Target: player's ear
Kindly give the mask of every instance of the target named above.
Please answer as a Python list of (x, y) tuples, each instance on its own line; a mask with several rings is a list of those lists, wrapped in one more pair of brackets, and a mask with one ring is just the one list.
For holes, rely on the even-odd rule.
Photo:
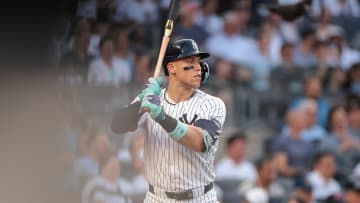
[(171, 62), (167, 64), (167, 68), (170, 76), (170, 74), (175, 74), (175, 67), (173, 63)]

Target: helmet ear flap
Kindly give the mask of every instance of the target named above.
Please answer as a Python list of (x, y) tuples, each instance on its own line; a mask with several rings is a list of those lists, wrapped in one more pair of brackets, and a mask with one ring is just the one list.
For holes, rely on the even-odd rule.
[(201, 70), (201, 81), (202, 83), (206, 83), (209, 77), (210, 71), (209, 65), (205, 62), (200, 61), (202, 62), (200, 62)]

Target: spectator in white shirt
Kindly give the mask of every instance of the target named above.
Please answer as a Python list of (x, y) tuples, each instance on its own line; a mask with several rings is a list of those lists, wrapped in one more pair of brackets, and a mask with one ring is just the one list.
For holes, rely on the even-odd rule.
[(312, 12), (315, 16), (319, 16), (321, 12), (322, 7), (324, 7), (329, 10), (332, 16), (342, 16), (355, 17), (359, 17), (360, 15), (360, 6), (358, 1), (356, 0), (314, 0), (312, 4)]
[(211, 52), (215, 57), (219, 57), (227, 60), (232, 63), (239, 64), (248, 64), (248, 56), (254, 52), (256, 48), (256, 42), (251, 38), (238, 34), (239, 30), (239, 22), (238, 15), (234, 12), (231, 11), (224, 15), (224, 22), (223, 31), (216, 34), (208, 38), (206, 42), (205, 41), (205, 46), (209, 52)]
[(116, 156), (110, 155), (102, 159), (101, 160), (99, 166), (99, 174), (88, 181), (84, 187), (82, 191), (82, 195), (81, 202), (84, 203), (127, 203), (131, 202), (130, 198), (128, 197), (126, 189), (126, 185), (121, 184), (120, 172), (120, 163)]
[(342, 193), (341, 188), (338, 182), (334, 179), (334, 175), (336, 171), (335, 158), (331, 153), (327, 152), (320, 152), (315, 156), (314, 163), (314, 169), (307, 176), (307, 178), (311, 184), (313, 189), (313, 198), (316, 200), (323, 200), (329, 197), (334, 195), (338, 195)]
[(153, 0), (119, 0), (116, 2), (115, 9), (115, 13), (113, 19), (117, 22), (123, 22), (127, 20), (129, 20), (132, 22), (140, 24), (150, 23), (154, 23), (157, 22), (159, 16), (158, 15), (158, 8), (155, 1)]
[(237, 179), (243, 181), (250, 181), (254, 182), (257, 177), (257, 173), (254, 165), (250, 161), (246, 160), (246, 147), (247, 143), (245, 135), (240, 132), (235, 132), (232, 136), (228, 138), (227, 142), (226, 151), (227, 156), (218, 162), (215, 167), (216, 175), (217, 180), (233, 179)]
[(346, 71), (350, 69), (353, 64), (360, 62), (360, 51), (355, 49), (353, 49), (347, 44), (346, 39), (346, 34), (343, 28), (339, 26), (333, 26), (329, 27), (328, 32), (329, 32), (329, 36), (328, 36), (331, 43), (335, 46), (338, 53), (338, 61), (341, 67)]
[(128, 83), (130, 80), (130, 73), (128, 69), (123, 61), (117, 60), (114, 58), (113, 53), (114, 46), (113, 41), (111, 38), (106, 37), (101, 40), (99, 45), (100, 47), (100, 57), (96, 59), (90, 64), (88, 76), (88, 83), (99, 86), (113, 86), (117, 87), (122, 84)]
[(269, 84), (270, 74), (272, 67), (271, 68), (270, 47), (270, 33), (265, 29), (261, 29), (260, 27), (260, 29), (257, 36), (257, 46), (255, 51), (254, 54), (248, 56), (252, 59), (251, 62), (251, 70), (253, 77), (252, 84), (253, 82), (253, 87), (257, 90), (261, 91), (265, 91), (269, 89)]
[(262, 189), (271, 201), (272, 202), (277, 202), (274, 200), (278, 200), (286, 196), (286, 191), (283, 187), (277, 180), (277, 170), (275, 165), (275, 161), (272, 156), (269, 156), (266, 155), (262, 156), (257, 160), (255, 162), (256, 167), (258, 176), (256, 181), (254, 182), (246, 182), (242, 183), (238, 189), (238, 191), (241, 195), (246, 197), (252, 193), (251, 191), (255, 189)]

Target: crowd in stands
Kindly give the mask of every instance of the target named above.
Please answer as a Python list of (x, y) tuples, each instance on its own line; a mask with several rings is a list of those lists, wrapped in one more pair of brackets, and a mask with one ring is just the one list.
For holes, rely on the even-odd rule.
[[(278, 15), (267, 10), (265, 4), (274, 2), (270, 0), (182, 0), (171, 39), (188, 38), (194, 39), (202, 49), (210, 52), (210, 79), (201, 89), (222, 98), (227, 107), (227, 119), (221, 141), (223, 150), (219, 151), (215, 166), (217, 177), (215, 185), (220, 201), (224, 203), (240, 202), (249, 203), (314, 203), (319, 202), (360, 203), (360, 28), (360, 0), (313, 0), (310, 14), (291, 22), (285, 21)], [(61, 16), (58, 32), (53, 38), (52, 59), (58, 73), (58, 82), (66, 87), (67, 91), (63, 93), (64, 109), (68, 116), (64, 120), (64, 160), (67, 166), (64, 176), (64, 186), (69, 202), (141, 202), (148, 188), (143, 166), (143, 142), (146, 131), (141, 120), (137, 130), (123, 135), (113, 135), (109, 129), (110, 121), (102, 125), (88, 121), (94, 119), (86, 116), (87, 110), (79, 100), (82, 90), (93, 91), (98, 95), (109, 90), (122, 95), (119, 103), (116, 99), (109, 101), (118, 108), (132, 100), (137, 94), (136, 90), (143, 88), (154, 69), (170, 0), (77, 0), (74, 11)], [(254, 132), (251, 128), (262, 129)], [(296, 1), (283, 1), (291, 4)], [(131, 94), (120, 92), (128, 90)], [(254, 144), (261, 147), (252, 148)], [(106, 115), (111, 119), (111, 113)]]

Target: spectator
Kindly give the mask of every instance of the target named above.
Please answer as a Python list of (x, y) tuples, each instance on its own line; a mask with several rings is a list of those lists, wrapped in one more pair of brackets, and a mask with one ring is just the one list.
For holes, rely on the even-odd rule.
[(353, 183), (355, 187), (359, 188), (360, 186), (360, 162), (358, 162), (354, 168), (351, 173), (348, 177), (350, 182), (352, 182)]
[(110, 151), (109, 139), (107, 133), (103, 132), (96, 129), (92, 129), (89, 133), (86, 145), (86, 150), (85, 154), (81, 156), (74, 161), (74, 170), (76, 185), (76, 191), (83, 187), (87, 180), (92, 177), (99, 173), (99, 163), (102, 158), (108, 155)]
[(113, 11), (115, 8), (115, 6), (116, 0), (98, 0), (97, 3), (97, 20), (101, 19), (102, 20), (110, 20), (113, 16)]
[(113, 19), (116, 22), (121, 22), (123, 23), (129, 21), (132, 23), (144, 25), (145, 24), (152, 24), (158, 21), (159, 20), (158, 9), (154, 0), (122, 0), (117, 2), (115, 6), (115, 13)]
[(265, 190), (261, 188), (252, 188), (245, 194), (244, 199), (244, 203), (268, 203), (269, 199), (269, 198)]
[[(260, 25), (260, 29), (269, 34), (270, 39), (269, 50), (271, 51), (269, 51), (272, 67), (276, 67), (281, 65), (282, 57), (282, 52), (281, 52), (283, 44), (293, 44), (293, 43), (286, 41), (283, 37), (282, 32), (278, 29), (281, 21), (281, 17), (278, 15), (274, 13), (270, 13), (268, 18), (263, 21)], [(292, 59), (293, 55), (292, 57), (291, 55), (291, 61)]]
[(131, 201), (124, 192), (119, 183), (120, 173), (120, 163), (116, 156), (112, 155), (112, 156), (105, 157), (101, 160), (100, 165), (100, 174), (92, 178), (87, 182), (82, 191), (82, 203), (109, 203), (113, 202), (120, 203), (130, 203)]
[(249, 24), (250, 16), (251, 16), (250, 9), (250, 2), (246, 0), (244, 1), (236, 1), (235, 6), (233, 11), (234, 11), (237, 16), (237, 29), (239, 33), (243, 36), (247, 36), (251, 37), (252, 28), (248, 26), (251, 26), (251, 24)]
[(61, 79), (64, 83), (69, 84), (84, 84), (86, 80), (89, 66), (90, 62), (93, 58), (87, 51), (89, 45), (90, 33), (86, 31), (76, 32), (75, 35), (74, 44), (73, 49), (64, 54), (61, 60), (60, 65), (62, 70)]
[(249, 55), (251, 53), (255, 50), (256, 44), (254, 40), (248, 37), (239, 34), (239, 20), (236, 13), (232, 11), (230, 11), (224, 15), (224, 24), (222, 32), (220, 32), (208, 38), (205, 44), (205, 46), (207, 49), (213, 56), (222, 58), (232, 63), (237, 64), (241, 64), (246, 63)]
[(151, 73), (152, 67), (152, 59), (149, 53), (145, 51), (139, 51), (139, 52), (135, 54), (134, 67), (134, 73), (132, 81), (132, 83), (141, 85), (145, 85), (149, 77), (151, 77), (152, 71)]
[[(67, 44), (64, 46), (62, 51), (66, 53), (74, 49), (74, 45), (76, 36), (78, 33), (90, 33), (91, 35), (91, 26), (90, 22), (86, 19), (84, 18), (82, 18), (78, 20), (73, 24), (75, 24), (73, 30), (74, 28), (73, 32), (74, 33), (68, 34), (72, 36), (65, 36), (70, 38), (65, 40), (67, 40)], [(88, 47), (87, 50), (88, 52)]]
[[(235, 69), (232, 64), (229, 61), (219, 58), (215, 61), (214, 69), (210, 68), (210, 70), (215, 70), (214, 72), (209, 79), (209, 80), (202, 88), (203, 91), (211, 92), (215, 95), (221, 98), (224, 102), (227, 108), (227, 112), (232, 112), (233, 112), (234, 108), (234, 99), (235, 99), (232, 87), (233, 83), (234, 85), (235, 79), (236, 78), (234, 75)], [(232, 121), (231, 113), (229, 114), (231, 115), (227, 117), (227, 121), (228, 123)]]
[(300, 177), (295, 180), (293, 191), (291, 199), (292, 199), (298, 203), (313, 203), (312, 191), (312, 187), (309, 181), (304, 177)]
[(129, 38), (130, 50), (128, 51), (134, 51), (134, 52), (143, 50), (148, 49), (150, 50), (157, 46), (158, 40), (153, 40), (158, 37), (160, 33), (155, 32), (153, 28), (140, 25), (134, 25), (130, 31), (129, 34)]
[(328, 38), (336, 50), (337, 52), (337, 56), (339, 65), (346, 71), (350, 69), (352, 65), (358, 62), (360, 62), (360, 51), (355, 49), (350, 48), (348, 44), (346, 43), (345, 32), (342, 27), (338, 26), (331, 26), (329, 29), (329, 38)]
[(334, 179), (334, 177), (336, 170), (335, 160), (332, 154), (328, 152), (322, 152), (317, 154), (314, 158), (314, 168), (307, 176), (307, 178), (311, 184), (313, 189), (313, 196), (314, 200), (320, 201), (335, 195), (338, 195), (342, 193), (340, 184)]
[(100, 57), (91, 62), (89, 69), (88, 76), (88, 83), (93, 85), (102, 86), (113, 86), (117, 87), (130, 81), (130, 74), (128, 69), (126, 66), (125, 62), (115, 59), (113, 55), (113, 46), (114, 46), (112, 38), (104, 37), (99, 44), (100, 48)]
[(91, 20), (95, 20), (97, 16), (97, 0), (80, 0), (82, 1), (77, 1), (77, 7), (76, 16), (81, 18), (85, 18)]
[(310, 69), (315, 67), (316, 61), (314, 50), (314, 47), (316, 39), (315, 30), (311, 29), (307, 29), (301, 32), (301, 41), (299, 45), (295, 47), (294, 52), (294, 62), (296, 66), (306, 69)]
[(326, 70), (325, 76), (323, 81), (324, 83), (324, 91), (325, 95), (328, 95), (335, 100), (335, 104), (341, 101), (335, 99), (341, 99), (344, 98), (345, 94), (345, 89), (344, 87), (346, 83), (346, 75), (344, 70), (340, 68), (330, 68)]
[(357, 95), (349, 95), (346, 102), (346, 109), (348, 121), (348, 131), (351, 135), (355, 137), (360, 141), (360, 97)]
[(314, 65), (314, 71), (321, 79), (321, 80), (325, 79), (325, 75), (330, 68), (332, 68), (330, 53), (327, 42), (322, 41), (316, 41), (314, 45), (314, 52), (316, 61)]
[(209, 83), (213, 85), (218, 88), (230, 87), (234, 78), (233, 71), (234, 73), (234, 68), (232, 64), (228, 61), (224, 59), (220, 58), (218, 58), (215, 62), (215, 72), (214, 77), (210, 77)]
[(174, 38), (185, 38), (194, 39), (199, 45), (201, 48), (204, 44), (204, 43), (208, 36), (203, 27), (198, 26), (194, 21), (194, 17), (198, 9), (198, 7), (196, 3), (188, 1), (190, 2), (185, 2), (180, 9), (179, 19), (179, 23), (178, 25), (174, 27), (173, 34), (172, 34)]
[(360, 187), (352, 182), (353, 181), (349, 181), (344, 187), (345, 191), (344, 192), (344, 201), (347, 203), (356, 203), (360, 202)]
[(328, 39), (329, 35), (329, 28), (331, 20), (331, 14), (329, 9), (323, 7), (320, 12), (319, 10), (320, 17), (319, 15), (318, 20), (316, 26), (316, 36), (319, 41), (324, 41)]
[(138, 174), (134, 177), (133, 177), (131, 182), (132, 186), (131, 194), (140, 194), (144, 195), (145, 198), (145, 193), (147, 192), (148, 188), (148, 183), (145, 176), (144, 175), (144, 162), (143, 158), (144, 154), (144, 142), (146, 133), (145, 129), (141, 128), (138, 128), (135, 135), (134, 136), (131, 143), (130, 150), (131, 159), (133, 167), (136, 171)]
[(287, 120), (288, 130), (284, 131), (282, 135), (278, 136), (277, 140), (275, 140), (272, 151), (273, 151), (276, 165), (280, 174), (285, 177), (289, 177), (290, 182), (294, 176), (301, 174), (307, 171), (309, 167), (308, 160), (312, 157), (314, 149), (312, 144), (309, 142), (300, 138), (301, 133), (306, 127), (306, 117), (305, 112), (297, 109), (298, 110), (290, 110), (287, 114)]
[(216, 12), (218, 8), (218, 0), (202, 0), (201, 10), (197, 12), (194, 18), (194, 20), (195, 24), (203, 28), (209, 35), (213, 35), (219, 32), (221, 32), (221, 30), (223, 26), (223, 19), (216, 14)]
[(94, 56), (98, 56), (99, 54), (99, 49), (97, 49), (101, 46), (99, 46), (101, 39), (105, 37), (108, 33), (109, 29), (109, 22), (104, 20), (98, 20), (94, 22), (93, 27), (93, 31), (90, 37), (90, 42), (88, 49), (88, 53)]
[(355, 94), (360, 95), (360, 62), (352, 65), (347, 74), (347, 77), (345, 85), (346, 90), (348, 93), (349, 94)]
[(329, 108), (329, 103), (326, 99), (322, 97), (322, 90), (321, 81), (319, 77), (314, 75), (309, 75), (304, 78), (304, 84), (303, 82), (304, 90), (304, 96), (301, 97), (292, 102), (291, 107), (294, 108), (298, 106), (301, 102), (303, 100), (307, 98), (309, 98), (315, 100), (317, 104), (318, 113), (317, 116), (317, 124), (321, 126), (325, 127), (326, 123), (327, 116), (330, 106)]
[(255, 181), (257, 176), (256, 174), (256, 170), (253, 164), (246, 159), (246, 147), (247, 143), (245, 135), (240, 132), (235, 132), (227, 139), (226, 152), (227, 156), (219, 161), (216, 165), (215, 169), (216, 173), (216, 177), (218, 180), (231, 179), (235, 179), (243, 181)]
[(251, 194), (251, 190), (257, 188), (264, 190), (269, 199), (273, 201), (282, 199), (287, 195), (286, 192), (282, 186), (276, 181), (277, 179), (277, 173), (275, 163), (273, 157), (269, 156), (263, 156), (256, 161), (257, 179), (253, 182), (249, 181), (245, 182), (239, 187), (239, 191), (241, 195), (246, 197), (250, 192)]
[(271, 68), (270, 49), (270, 34), (263, 30), (259, 30), (259, 32), (257, 38), (257, 47), (253, 55), (250, 55), (251, 61), (252, 61), (250, 65), (253, 77), (253, 88), (256, 90), (261, 91), (265, 91), (269, 89), (269, 84)]
[(319, 146), (318, 150), (323, 151), (331, 151), (334, 155), (336, 159), (336, 166), (340, 171), (342, 175), (346, 175), (350, 173), (356, 163), (356, 158), (360, 151), (360, 144), (356, 137), (351, 135), (348, 130), (348, 123), (346, 115), (346, 112), (344, 108), (340, 106), (335, 106), (330, 109), (327, 125), (330, 135), (328, 138), (322, 140)]
[(115, 28), (114, 33), (113, 31), (114, 47), (114, 57), (117, 62), (118, 63), (123, 64), (131, 75), (133, 74), (134, 70), (133, 64), (134, 62), (134, 55), (132, 51), (129, 46), (129, 44), (128, 31), (123, 28)]
[(273, 90), (278, 91), (295, 92), (299, 92), (301, 88), (301, 80), (303, 75), (303, 71), (299, 68), (294, 66), (296, 65), (293, 62), (293, 45), (288, 43), (284, 43), (281, 48), (281, 57), (282, 57), (280, 66), (273, 69), (270, 74), (271, 85)]
[(304, 99), (301, 103), (299, 107), (299, 110), (304, 111), (304, 112), (306, 116), (306, 128), (301, 134), (301, 139), (312, 142), (313, 143), (317, 143), (323, 139), (326, 139), (327, 135), (327, 133), (324, 128), (316, 123), (317, 121), (318, 109), (316, 102), (312, 99)]
[(360, 15), (360, 8), (359, 4), (357, 0), (328, 0), (324, 1), (318, 0), (314, 0), (312, 6), (312, 11), (315, 16), (318, 16), (320, 13), (320, 11), (323, 7), (329, 10), (331, 16), (338, 17), (344, 16), (353, 17), (359, 17)]

